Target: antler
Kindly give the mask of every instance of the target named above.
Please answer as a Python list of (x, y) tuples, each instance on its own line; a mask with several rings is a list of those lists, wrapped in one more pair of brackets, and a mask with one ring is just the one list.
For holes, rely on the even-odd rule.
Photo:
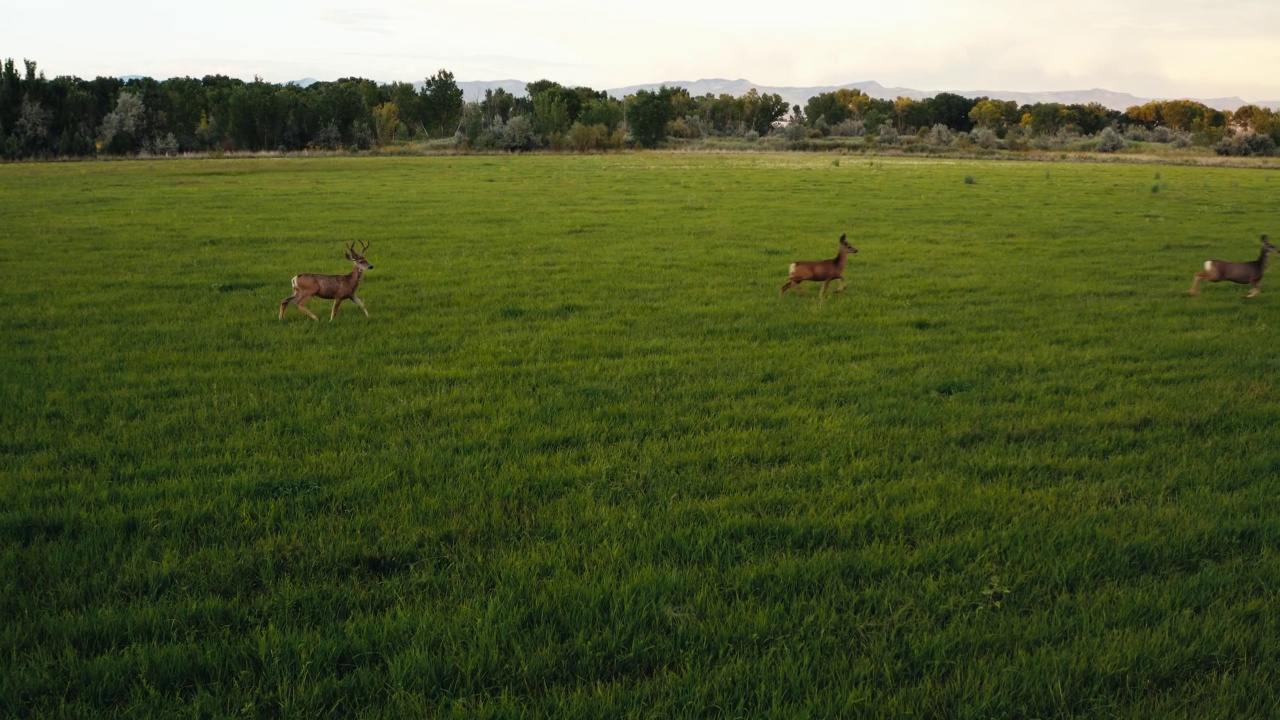
[(367, 251), (368, 246), (369, 248), (369, 243), (364, 241), (361, 241), (362, 245), (361, 254), (362, 254)]

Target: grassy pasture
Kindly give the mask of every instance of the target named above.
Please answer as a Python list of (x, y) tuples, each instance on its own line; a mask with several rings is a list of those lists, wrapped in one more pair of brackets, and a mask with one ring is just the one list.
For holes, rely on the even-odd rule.
[[(1212, 284), (1196, 299), (1183, 295), (1205, 258), (1254, 259), (1260, 232), (1280, 236), (1275, 171), (1218, 168), (739, 155), (642, 154), (583, 157), (348, 158), (0, 165), (0, 363), (0, 713), (46, 717), (796, 716), (829, 717), (1268, 717), (1280, 703), (1280, 506), (1276, 503), (1280, 412), (1273, 324), (1280, 326), (1280, 277), (1247, 302), (1243, 286)], [(296, 272), (344, 272), (343, 243), (368, 240), (367, 318), (349, 302), (330, 323), (328, 301), (312, 301), (321, 323), (277, 308)], [(855, 247), (845, 294), (776, 296), (790, 261), (831, 257), (841, 231)]]

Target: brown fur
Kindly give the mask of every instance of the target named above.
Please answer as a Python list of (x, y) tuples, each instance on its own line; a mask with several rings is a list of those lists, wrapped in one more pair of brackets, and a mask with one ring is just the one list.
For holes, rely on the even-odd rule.
[(364, 272), (374, 268), (364, 257), (363, 252), (367, 251), (368, 244), (363, 242), (361, 251), (355, 251), (352, 243), (348, 245), (345, 257), (353, 263), (353, 271), (344, 275), (302, 274), (296, 276), (292, 279), (293, 295), (281, 301), (279, 317), (282, 321), (285, 316), (285, 311), (289, 304), (296, 304), (298, 309), (315, 320), (319, 318), (305, 306), (305, 302), (312, 297), (335, 300), (329, 319), (333, 320), (343, 300), (350, 299), (360, 307), (368, 318), (368, 312), (363, 302), (355, 294), (358, 288)]
[(1194, 276), (1192, 288), (1188, 291), (1188, 295), (1199, 295), (1199, 285), (1202, 280), (1213, 282), (1228, 281), (1240, 284), (1248, 284), (1253, 287), (1246, 297), (1251, 298), (1259, 295), (1261, 281), (1271, 255), (1280, 251), (1269, 242), (1269, 236), (1264, 234), (1261, 238), (1262, 246), (1258, 259), (1251, 262), (1227, 262), (1219, 260), (1210, 260), (1205, 263), (1205, 269)]
[(842, 274), (849, 254), (858, 253), (857, 249), (848, 244), (846, 240), (846, 235), (842, 234), (839, 240), (838, 255), (834, 258), (829, 260), (815, 261), (801, 261), (792, 263), (787, 281), (780, 289), (779, 298), (791, 287), (797, 287), (798, 292), (803, 292), (803, 288), (799, 287), (803, 281), (822, 281), (823, 285), (819, 297), (823, 297), (830, 283), (834, 280), (840, 280), (840, 288), (837, 292), (842, 292), (845, 287), (845, 281)]

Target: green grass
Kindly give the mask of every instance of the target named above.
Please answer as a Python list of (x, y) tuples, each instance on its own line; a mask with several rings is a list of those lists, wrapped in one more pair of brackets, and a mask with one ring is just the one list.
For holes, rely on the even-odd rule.
[[(1274, 171), (1164, 166), (1144, 166), (736, 155), (639, 154), (584, 157), (353, 158), (0, 165), (0, 364), (0, 713), (45, 717), (514, 717), (1266, 717), (1280, 704), (1280, 511), (1276, 503), (1280, 406), (1274, 350), (1280, 286), (1246, 302), (1241, 285), (1210, 285), (1195, 299), (1183, 295), (1206, 258), (1254, 259), (1259, 233), (1279, 234)], [(342, 245), (365, 239), (373, 269), (360, 289), (372, 317), (347, 303), (333, 322), (276, 312), (296, 272), (345, 272)], [(832, 257), (842, 231), (854, 246), (845, 294), (776, 296), (791, 261)]]

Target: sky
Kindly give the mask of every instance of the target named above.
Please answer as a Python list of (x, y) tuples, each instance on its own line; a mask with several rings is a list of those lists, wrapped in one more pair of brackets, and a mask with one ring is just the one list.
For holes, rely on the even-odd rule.
[(148, 76), (157, 79), (215, 74), (280, 83), (309, 78), (329, 80), (356, 75), (381, 82), (420, 81), (444, 68), (458, 81), (549, 80), (601, 90), (642, 84), (715, 78), (745, 79), (762, 86), (811, 87), (868, 81), (925, 91), (1061, 91), (1099, 88), (1153, 98), (1212, 98), (1237, 96), (1251, 102), (1280, 101), (1280, 3), (1275, 0), (1078, 0), (1061, 4), (1026, 0), (815, 0), (762, 2), (707, 0), (582, 1), (578, 0), (383, 0), (377, 3), (280, 0), (198, 2), (41, 0), (0, 0), (0, 59), (34, 60), (47, 77)]

